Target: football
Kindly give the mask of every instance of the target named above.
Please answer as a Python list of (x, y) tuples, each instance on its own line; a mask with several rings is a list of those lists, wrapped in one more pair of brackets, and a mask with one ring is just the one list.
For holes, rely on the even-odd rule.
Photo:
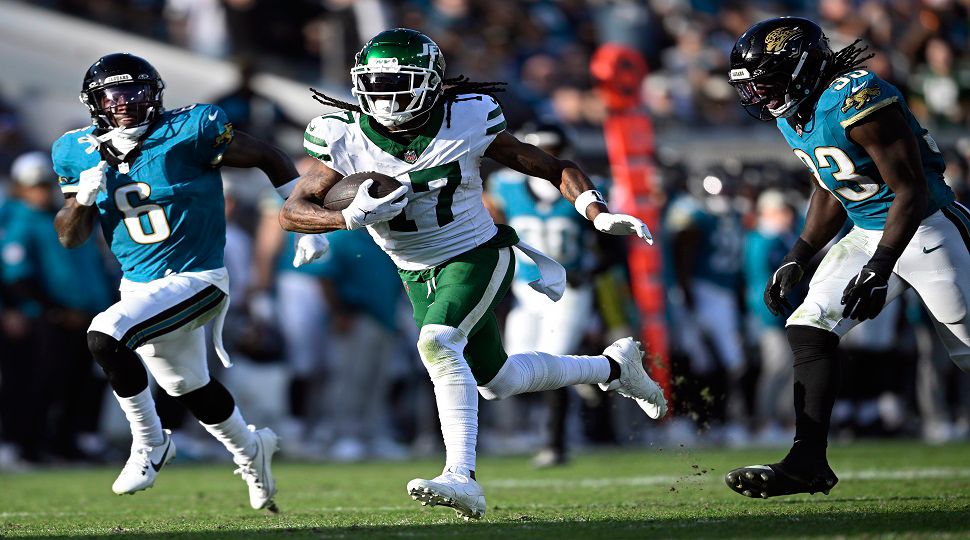
[(339, 211), (348, 207), (357, 194), (360, 184), (369, 179), (374, 181), (369, 190), (369, 194), (373, 197), (378, 198), (386, 196), (403, 185), (393, 177), (377, 172), (361, 172), (346, 176), (331, 187), (324, 197), (324, 207), (329, 210)]

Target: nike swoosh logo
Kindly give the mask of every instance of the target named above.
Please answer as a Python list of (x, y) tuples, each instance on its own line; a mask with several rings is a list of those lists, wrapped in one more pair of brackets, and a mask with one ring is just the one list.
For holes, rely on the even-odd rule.
[(169, 438), (165, 450), (160, 459), (158, 463), (150, 461), (151, 465), (155, 472), (159, 472), (165, 462), (165, 459), (171, 447), (171, 438)]
[(923, 252), (927, 254), (939, 249), (942, 247), (943, 247), (942, 244), (930, 249), (928, 249), (925, 247), (923, 247)]
[(208, 120), (211, 121), (215, 121), (218, 116), (218, 112), (213, 112), (208, 115)]
[(869, 82), (866, 82), (859, 86), (855, 86), (851, 87), (851, 92), (849, 93), (853, 93), (853, 94), (865, 87), (868, 83)]

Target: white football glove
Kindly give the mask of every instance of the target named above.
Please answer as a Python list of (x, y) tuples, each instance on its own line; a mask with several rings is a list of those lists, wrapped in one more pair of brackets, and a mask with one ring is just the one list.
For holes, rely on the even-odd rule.
[(628, 235), (635, 234), (642, 239), (649, 245), (653, 245), (653, 238), (647, 226), (640, 220), (632, 216), (623, 214), (614, 214), (603, 212), (595, 217), (593, 221), (594, 227), (601, 232), (614, 235)]
[(78, 188), (75, 197), (78, 203), (84, 206), (90, 206), (95, 203), (98, 193), (106, 189), (106, 179), (105, 170), (108, 164), (104, 161), (100, 161), (96, 166), (85, 170), (80, 173)]
[(315, 260), (324, 255), (329, 249), (329, 241), (324, 234), (299, 234), (296, 242), (295, 255), (292, 263), (294, 267), (299, 267)]
[(369, 187), (375, 182), (369, 179), (361, 183), (355, 197), (349, 206), (342, 211), (348, 230), (355, 230), (373, 224), (390, 220), (400, 213), (408, 203), (407, 199), (393, 202), (402, 196), (407, 192), (407, 186), (401, 186), (382, 198), (373, 198), (368, 192)]

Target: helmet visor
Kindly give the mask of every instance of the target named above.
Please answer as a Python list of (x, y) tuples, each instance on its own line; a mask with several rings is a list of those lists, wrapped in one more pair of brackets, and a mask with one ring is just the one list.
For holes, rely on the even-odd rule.
[(109, 87), (95, 91), (94, 95), (98, 105), (114, 126), (119, 127), (132, 127), (145, 122), (152, 108), (158, 106), (154, 89), (152, 85), (141, 83), (136, 84), (127, 84)]
[(775, 76), (769, 76), (751, 80), (731, 82), (738, 94), (742, 105), (753, 115), (763, 120), (774, 118), (770, 111), (780, 108), (789, 100), (787, 95), (789, 79), (782, 74)]
[(386, 93), (411, 92), (412, 88), (414, 73), (366, 73), (359, 76), (360, 90), (372, 93)]

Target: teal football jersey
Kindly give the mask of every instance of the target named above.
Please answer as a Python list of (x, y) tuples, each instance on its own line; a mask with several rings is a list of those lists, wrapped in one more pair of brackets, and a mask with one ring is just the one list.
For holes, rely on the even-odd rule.
[[(521, 240), (559, 262), (570, 273), (583, 271), (590, 242), (588, 235), (591, 230), (589, 222), (578, 213), (572, 203), (561, 197), (556, 198), (551, 204), (542, 202), (530, 190), (525, 175), (509, 170), (501, 170), (491, 177), (490, 193), (496, 198), (503, 208), (508, 225), (515, 229)], [(514, 278), (529, 283), (540, 278), (539, 270), (532, 260), (517, 252), (517, 270)]]
[(863, 148), (849, 139), (847, 129), (869, 115), (885, 107), (898, 104), (918, 142), (924, 175), (929, 192), (929, 202), (925, 217), (934, 213), (954, 200), (954, 195), (943, 179), (944, 159), (932, 137), (915, 119), (898, 89), (866, 70), (856, 70), (836, 79), (825, 89), (816, 106), (814, 116), (800, 133), (784, 119), (777, 119), (777, 125), (798, 158), (808, 166), (822, 187), (835, 195), (845, 208), (849, 218), (861, 229), (882, 230), (891, 204), (895, 195), (885, 183), (873, 161)]
[[(126, 279), (138, 282), (147, 282), (171, 273), (209, 270), (222, 267), (226, 229), (222, 180), (218, 165), (233, 135), (232, 126), (224, 112), (216, 106), (201, 104), (165, 112), (150, 127), (128, 171), (111, 166), (106, 169), (106, 191), (100, 192), (96, 200), (103, 234), (119, 262)], [(94, 126), (64, 134), (53, 144), (52, 157), (62, 190), (65, 194), (77, 192), (80, 172), (97, 165), (102, 158), (84, 138), (94, 132)]]

